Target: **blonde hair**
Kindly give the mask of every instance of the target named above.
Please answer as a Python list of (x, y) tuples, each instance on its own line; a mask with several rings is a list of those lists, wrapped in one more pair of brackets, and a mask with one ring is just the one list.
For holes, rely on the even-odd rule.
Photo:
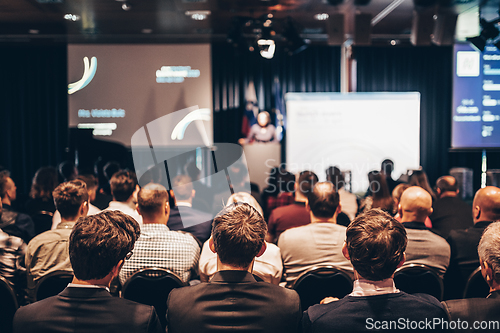
[(260, 205), (257, 201), (250, 193), (244, 192), (238, 192), (233, 194), (232, 194), (229, 198), (226, 204), (226, 207), (238, 202), (247, 203), (260, 213), (261, 216), (264, 216), (263, 210)]

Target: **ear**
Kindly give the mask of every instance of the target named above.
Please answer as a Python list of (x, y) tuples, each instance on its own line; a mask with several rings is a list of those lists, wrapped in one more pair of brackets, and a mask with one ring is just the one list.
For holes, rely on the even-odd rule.
[(340, 203), (340, 201), (338, 205), (335, 213), (338, 215), (339, 214), (342, 212), (342, 207)]
[(402, 214), (403, 210), (402, 212), (402, 207), (400, 203), (398, 205), (398, 213), (400, 217), (401, 218), (402, 218)]
[(168, 200), (167, 200), (165, 204), (165, 213), (167, 217), (169, 217), (170, 211), (170, 206)]
[(428, 211), (428, 216), (430, 216), (433, 212), (433, 208), (431, 207)]
[(440, 188), (436, 188), (436, 192), (439, 198), (439, 196), (440, 196), (442, 192)]
[(309, 204), (309, 200), (307, 199), (306, 198), (305, 205), (306, 210), (308, 213), (312, 211), (311, 210)]
[(267, 248), (267, 244), (268, 243), (264, 242), (259, 252), (256, 256), (257, 257), (259, 257), (263, 255)]
[(346, 259), (350, 261), (350, 256), (349, 256), (346, 242), (344, 242), (342, 248), (342, 253)]
[(486, 262), (480, 259), (480, 264), (481, 270), (483, 277), (489, 286), (490, 284), (491, 286), (491, 282), (494, 281), (493, 276), (493, 271), (490, 265)]
[(89, 209), (89, 203), (88, 201), (84, 201), (80, 207), (80, 215), (84, 217), (87, 216)]
[(122, 259), (113, 267), (111, 272), (113, 276), (114, 277), (118, 276), (122, 267), (123, 267), (125, 261), (126, 260)]
[(481, 207), (476, 205), (475, 207), (474, 205), (473, 212), (473, 216), (477, 221), (480, 218), (481, 214)]
[(194, 198), (196, 194), (196, 191), (193, 189), (191, 194), (191, 198)]
[(214, 244), (213, 239), (214, 238), (210, 237), (209, 242), (209, 246), (210, 250), (214, 253), (216, 253), (215, 247)]
[(403, 257), (399, 264), (398, 264), (396, 269), (399, 268), (405, 263), (406, 259), (406, 254), (404, 251), (403, 256)]

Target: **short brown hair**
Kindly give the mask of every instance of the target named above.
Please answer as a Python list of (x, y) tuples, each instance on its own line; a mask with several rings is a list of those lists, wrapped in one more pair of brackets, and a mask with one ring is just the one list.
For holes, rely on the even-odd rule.
[(172, 186), (174, 190), (175, 195), (178, 200), (186, 200), (190, 198), (192, 193), (193, 187), (192, 181), (190, 177), (186, 175), (179, 175), (174, 178), (172, 182)]
[(91, 174), (82, 174), (84, 175), (79, 175), (78, 174), (77, 179), (81, 180), (86, 183), (88, 191), (89, 190), (96, 189), (98, 185), (98, 181), (95, 175)]
[(127, 201), (134, 192), (136, 188), (137, 182), (136, 174), (131, 171), (123, 170), (117, 172), (111, 177), (110, 184), (111, 192), (116, 201), (123, 202)]
[(308, 197), (308, 204), (314, 216), (324, 218), (332, 218), (336, 211), (339, 204), (339, 195), (334, 186), (331, 182), (322, 182), (316, 184), (312, 190)]
[(124, 213), (117, 211), (105, 211), (98, 214), (80, 218), (74, 226), (69, 239), (69, 255), (71, 264), (76, 278), (85, 281), (96, 279), (101, 279), (107, 276), (118, 262), (126, 257), (129, 252), (133, 250), (136, 241), (140, 235), (140, 229), (138, 224), (135, 219)]
[(141, 214), (154, 214), (159, 212), (164, 207), (165, 203), (169, 201), (169, 196), (168, 192), (165, 187), (159, 184), (149, 183), (145, 187), (141, 188), (137, 196), (137, 200), (139, 208)]
[(81, 180), (74, 180), (65, 182), (57, 186), (53, 192), (54, 201), (56, 208), (64, 219), (68, 219), (72, 218), (76, 216), (81, 205), (89, 199), (86, 184)]
[(7, 186), (8, 178), (10, 178), (10, 172), (7, 170), (4, 170), (0, 171), (0, 198), (4, 198), (8, 189)]
[(250, 205), (246, 203), (238, 203), (230, 205), (223, 209), (220, 214), (214, 218), (212, 229), (212, 236), (215, 249), (222, 263), (241, 268), (247, 268), (262, 248), (267, 230), (267, 225), (265, 221), (258, 211)]
[(372, 209), (353, 220), (347, 228), (346, 233), (346, 243), (350, 260), (355, 270), (364, 278), (374, 281), (379, 281), (391, 277), (397, 267), (403, 259), (407, 243), (406, 231), (403, 225), (388, 214), (380, 209)]
[(310, 171), (302, 171), (299, 175), (297, 182), (297, 190), (302, 194), (306, 196), (310, 195), (309, 194), (312, 190), (314, 186), (318, 181), (318, 177), (317, 176), (314, 172)]

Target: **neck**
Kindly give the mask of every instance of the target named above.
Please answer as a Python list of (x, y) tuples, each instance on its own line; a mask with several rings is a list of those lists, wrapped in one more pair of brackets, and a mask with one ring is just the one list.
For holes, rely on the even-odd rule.
[(316, 217), (310, 210), (310, 215), (311, 223), (332, 223), (336, 224), (337, 222), (337, 213), (336, 213), (330, 218), (322, 218)]
[(77, 221), (79, 217), (80, 217), (82, 216), (77, 216), (74, 218), (65, 218), (61, 217), (61, 222), (59, 223), (73, 222)]
[(451, 191), (447, 191), (442, 193), (441, 192), (440, 198), (449, 197), (457, 197), (458, 193)]
[(7, 197), (6, 197), (2, 199), (2, 204), (11, 206), (11, 202), (9, 198)]
[(141, 215), (143, 219), (143, 224), (159, 224), (166, 225), (168, 220), (165, 215), (150, 216), (142, 215)]
[(295, 201), (300, 202), (306, 202), (307, 200), (307, 198), (301, 193), (297, 190), (295, 193)]
[(401, 223), (410, 222), (418, 222), (425, 223), (427, 216), (419, 216), (415, 214), (407, 213), (403, 212), (402, 216), (401, 217)]
[(252, 262), (249, 266), (245, 268), (237, 267), (231, 265), (225, 264), (220, 261), (219, 256), (217, 256), (217, 271), (231, 270), (234, 271), (246, 271), (250, 273), (254, 272), (253, 271), (253, 269), (254, 259)]
[(72, 281), (73, 284), (84, 285), (95, 285), (109, 288), (111, 281), (113, 277), (110, 272), (110, 274), (109, 275), (102, 279), (83, 280), (79, 280), (75, 276)]
[[(125, 201), (120, 202), (124, 204), (125, 204), (130, 207), (134, 209), (136, 208), (134, 202), (133, 203), (133, 198), (132, 196), (130, 197)], [(113, 197), (114, 201), (119, 201), (114, 198)]]

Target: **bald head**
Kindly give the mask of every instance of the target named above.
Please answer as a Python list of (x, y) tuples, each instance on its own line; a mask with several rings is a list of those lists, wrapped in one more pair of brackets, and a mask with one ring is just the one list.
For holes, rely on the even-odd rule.
[(403, 192), (400, 202), (399, 209), (399, 213), (401, 217), (401, 222), (425, 222), (426, 218), (432, 213), (432, 198), (428, 192), (422, 188), (418, 186), (411, 186)]
[(473, 203), (473, 215), (474, 223), (485, 221), (496, 221), (500, 220), (500, 188), (492, 186), (488, 186), (477, 191)]
[(308, 197), (308, 205), (313, 215), (313, 217), (321, 219), (330, 219), (334, 217), (340, 204), (339, 200), (339, 196), (336, 190), (334, 185), (330, 182), (321, 182), (316, 184), (311, 192)]

